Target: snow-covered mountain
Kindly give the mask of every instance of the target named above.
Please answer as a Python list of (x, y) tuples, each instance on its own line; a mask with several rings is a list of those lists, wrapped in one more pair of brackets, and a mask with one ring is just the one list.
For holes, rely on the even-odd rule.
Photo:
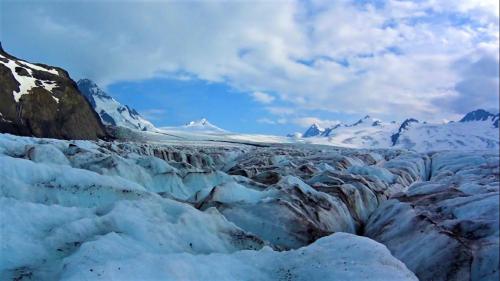
[(214, 125), (207, 120), (206, 118), (201, 118), (203, 119), (192, 121), (181, 127), (182, 129), (192, 131), (201, 131), (208, 132), (223, 133), (227, 132), (227, 131)]
[(392, 145), (396, 145), (398, 142), (399, 138), (403, 133), (404, 131), (408, 130), (411, 124), (414, 123), (419, 123), (419, 121), (413, 118), (409, 118), (404, 121), (403, 122), (399, 127), (398, 131), (392, 135), (391, 136), (391, 141)]
[(489, 120), (493, 121), (494, 118), (498, 116), (498, 114), (496, 115), (482, 109), (478, 109), (478, 110), (473, 111), (466, 114), (459, 122), (481, 121), (485, 121)]
[(155, 130), (154, 125), (150, 122), (142, 117), (136, 110), (120, 103), (110, 96), (108, 94), (98, 87), (98, 85), (91, 80), (87, 79), (80, 79), (77, 83), (79, 89), (82, 94), (90, 103), (101, 119), (104, 124), (108, 125), (125, 127), (128, 128), (143, 131), (150, 131)]
[(478, 110), (473, 111), (466, 114), (459, 122), (465, 122), (480, 121), (484, 121), (488, 122), (488, 121), (492, 122), (495, 128), (499, 128), (499, 125), (500, 113), (497, 113), (496, 115), (482, 109), (478, 109)]
[[(242, 135), (229, 132), (209, 122), (206, 118), (202, 118), (202, 119), (191, 121), (184, 125), (178, 126), (168, 126), (156, 128), (156, 131), (141, 132), (141, 138), (149, 141), (160, 142), (176, 140), (183, 141), (192, 141), (199, 142), (220, 140), (221, 141), (239, 141), (237, 140), (232, 140), (232, 136), (241, 137)], [(280, 140), (285, 139), (283, 136)]]
[(303, 139), (307, 142), (350, 147), (388, 147), (391, 142), (391, 132), (397, 131), (399, 124), (395, 123), (386, 123), (366, 115), (365, 117), (352, 124), (347, 124), (341, 123), (329, 128), (325, 128), (322, 133), (312, 137), (306, 137)]
[(324, 129), (318, 125), (319, 124), (314, 123), (304, 132), (303, 137), (312, 137), (320, 135), (326, 130)]
[(493, 114), (481, 109), (466, 114), (459, 122), (452, 122), (440, 124), (433, 124), (410, 118), (402, 122), (384, 122), (367, 116), (352, 124), (340, 124), (330, 128), (326, 128), (323, 133), (308, 137), (304, 133), (305, 141), (309, 143), (325, 144), (357, 148), (388, 148), (392, 147), (410, 149), (418, 151), (449, 150), (499, 149), (498, 114)]

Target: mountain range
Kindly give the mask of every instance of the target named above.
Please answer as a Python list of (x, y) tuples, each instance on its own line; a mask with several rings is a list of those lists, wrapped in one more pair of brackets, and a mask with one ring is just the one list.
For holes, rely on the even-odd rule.
[(481, 109), (468, 112), (460, 121), (437, 124), (422, 122), (410, 117), (402, 122), (386, 122), (367, 116), (351, 124), (338, 124), (329, 128), (322, 128), (317, 124), (312, 124), (305, 132), (302, 137), (305, 142), (360, 148), (388, 148), (392, 147), (410, 149), (421, 151), (456, 149), (499, 149), (499, 114), (494, 114)]
[(198, 120), (193, 120), (182, 126), (172, 127), (157, 128), (149, 121), (143, 117), (134, 109), (127, 105), (122, 104), (104, 91), (93, 81), (89, 79), (81, 79), (77, 82), (78, 88), (81, 93), (88, 101), (99, 116), (103, 124), (107, 126), (120, 127), (141, 131), (156, 132), (160, 132), (163, 130), (174, 130), (186, 132), (203, 133), (225, 133), (227, 131), (216, 126), (209, 122), (205, 117)]
[(112, 128), (125, 128), (140, 132), (148, 132), (144, 138), (149, 138), (155, 134), (182, 136), (181, 139), (223, 138), (233, 141), (244, 141), (301, 142), (359, 148), (402, 148), (423, 151), (458, 149), (499, 149), (499, 115), (480, 109), (468, 113), (459, 121), (440, 124), (433, 124), (410, 118), (400, 122), (386, 122), (367, 116), (351, 124), (340, 123), (324, 129), (317, 124), (312, 124), (302, 136), (291, 135), (287, 138), (258, 135), (246, 135), (230, 133), (212, 124), (206, 119), (193, 121), (183, 126), (158, 128), (144, 118), (134, 109), (119, 102), (105, 92), (94, 82), (88, 79), (82, 79), (75, 83), (66, 71), (60, 68), (41, 64), (34, 64), (17, 58), (5, 52), (0, 46), (0, 97), (3, 101), (0, 105), (0, 132), (30, 136), (69, 139), (88, 139), (107, 138), (114, 134)]

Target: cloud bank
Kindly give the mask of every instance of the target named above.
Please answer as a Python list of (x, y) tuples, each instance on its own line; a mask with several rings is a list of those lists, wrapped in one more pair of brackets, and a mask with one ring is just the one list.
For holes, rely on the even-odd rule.
[(268, 104), (272, 103), (275, 99), (274, 97), (270, 95), (263, 92), (253, 92), (252, 95), (255, 101), (260, 102), (258, 103)]
[(449, 118), (476, 108), (498, 108), (499, 18), (497, 0), (436, 1), (432, 0), (414, 1), (313, 1), (262, 1), (150, 2), (80, 1), (58, 2), (2, 1), (2, 42), (8, 51), (10, 45), (20, 50), (36, 45), (39, 52), (49, 58), (48, 62), (66, 67), (76, 78), (88, 77), (105, 84), (128, 80), (138, 80), (165, 76), (227, 83), (238, 90), (249, 94), (259, 102), (271, 108), (278, 100), (290, 105), (285, 111), (318, 110), (363, 115), (367, 114), (393, 119), (411, 116), (431, 120)]

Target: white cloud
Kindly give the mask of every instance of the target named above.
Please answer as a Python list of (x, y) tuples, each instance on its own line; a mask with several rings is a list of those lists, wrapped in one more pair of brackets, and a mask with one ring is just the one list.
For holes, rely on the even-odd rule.
[(253, 97), (255, 101), (260, 102), (258, 103), (268, 104), (272, 103), (275, 99), (276, 98), (272, 96), (263, 92), (256, 91), (258, 92), (252, 92), (252, 97)]
[(273, 107), (266, 107), (266, 110), (272, 114), (282, 116), (287, 115), (291, 115), (297, 112), (292, 108), (286, 107), (275, 106)]
[[(214, 82), (225, 82), (244, 92), (254, 92), (253, 97), (264, 104), (270, 104), (277, 97), (293, 105), (293, 110), (274, 107), (266, 108), (272, 113), (278, 115), (290, 115), (303, 109), (350, 113), (362, 115), (370, 114), (384, 118), (397, 119), (410, 116), (418, 118), (439, 120), (457, 113), (456, 106), (443, 101), (459, 96), (464, 98), (464, 91), (456, 91), (458, 85), (467, 79), (455, 66), (470, 56), (482, 57), (487, 53), (498, 53), (499, 42), (498, 27), (498, 0), (433, 1), (405, 1), (387, 0), (383, 6), (345, 1), (217, 2), (174, 2), (78, 3), (64, 4), (47, 2), (41, 3), (7, 2), (2, 5), (2, 40), (6, 45), (10, 42), (37, 42), (38, 51), (51, 58), (45, 62), (66, 67), (75, 78), (88, 77), (105, 84), (123, 80), (140, 80), (157, 76), (198, 78)], [(484, 100), (498, 100), (498, 93), (491, 93)], [(459, 25), (450, 19), (464, 18)], [(78, 17), (67, 11), (79, 10)], [(497, 77), (489, 84), (498, 85)]]
[(277, 122), (268, 118), (261, 118), (256, 121), (259, 123), (273, 125), (277, 124)]
[(314, 117), (303, 117), (301, 118), (297, 118), (293, 120), (293, 123), (301, 127), (302, 127), (306, 128), (311, 126), (312, 124), (316, 124), (320, 126), (321, 127), (325, 128), (334, 126), (340, 123), (340, 121), (336, 120), (327, 120)]
[(281, 125), (289, 123), (287, 122), (289, 121), (285, 118), (278, 118), (277, 120), (273, 120), (269, 118), (261, 118), (256, 121), (259, 123), (273, 125)]

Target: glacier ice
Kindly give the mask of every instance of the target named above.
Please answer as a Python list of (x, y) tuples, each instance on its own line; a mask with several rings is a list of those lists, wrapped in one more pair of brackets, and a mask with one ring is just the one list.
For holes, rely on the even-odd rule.
[[(498, 220), (498, 154), (490, 152), (441, 152), (425, 154), (396, 149), (366, 150), (295, 144), (254, 145), (221, 142), (159, 143), (68, 141), (22, 137), (2, 134), (0, 138), (0, 228), (0, 279), (37, 280), (110, 280), (326, 280), (415, 280), (428, 278), (427, 271), (438, 276), (471, 276), (475, 279), (498, 277), (498, 272), (489, 274), (498, 258), (498, 228), (493, 227)], [(452, 238), (442, 231), (458, 233), (460, 239)], [(446, 247), (442, 254), (431, 255), (438, 247)], [(460, 263), (449, 262), (457, 252)], [(474, 245), (473, 252), (460, 241)], [(438, 222), (438, 226), (429, 224), (429, 220)], [(436, 271), (433, 264), (443, 265)]]
[(461, 152), (439, 152), (432, 155), (429, 181), (414, 183), (405, 193), (401, 193), (381, 205), (368, 220), (364, 234), (386, 245), (394, 255), (404, 262), (422, 280), (498, 280), (499, 246), (499, 153), (485, 151), (473, 154)]

